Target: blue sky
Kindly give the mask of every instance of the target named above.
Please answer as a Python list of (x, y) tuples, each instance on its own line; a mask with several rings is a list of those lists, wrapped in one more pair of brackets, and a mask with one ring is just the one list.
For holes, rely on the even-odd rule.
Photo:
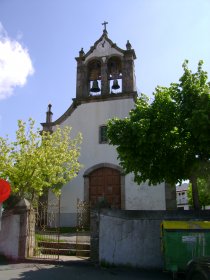
[(129, 39), (137, 55), (135, 63), (137, 86), (139, 92), (143, 92), (150, 96), (157, 85), (167, 86), (172, 82), (177, 82), (182, 74), (182, 64), (184, 59), (188, 59), (190, 68), (195, 72), (199, 59), (204, 60), (204, 69), (210, 74), (210, 0), (111, 0), (101, 1), (91, 0), (87, 1), (63, 0), (0, 0), (0, 137), (8, 134), (10, 138), (14, 137), (18, 118), (27, 121), (30, 116), (36, 121), (38, 127), (40, 122), (45, 122), (45, 113), (47, 109), (48, 103), (52, 103), (53, 119), (55, 120), (67, 110), (75, 96), (76, 80), (76, 63), (75, 58), (82, 46), (86, 52), (102, 34), (103, 27), (101, 23), (105, 20), (109, 22), (107, 26), (109, 38), (124, 50), (127, 39)]

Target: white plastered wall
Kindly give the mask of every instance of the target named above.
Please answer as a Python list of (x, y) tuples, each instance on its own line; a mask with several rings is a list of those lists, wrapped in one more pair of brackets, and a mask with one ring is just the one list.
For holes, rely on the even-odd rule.
[[(134, 107), (134, 103), (133, 99), (117, 99), (119, 100), (93, 102), (82, 104), (76, 108), (76, 110), (60, 125), (61, 127), (68, 126), (72, 126), (72, 137), (76, 136), (78, 132), (82, 132), (83, 139), (81, 147), (81, 155), (79, 160), (83, 164), (83, 168), (80, 171), (77, 177), (67, 184), (62, 188), (61, 203), (61, 214), (69, 215), (69, 220), (71, 215), (74, 215), (75, 220), (77, 198), (84, 200), (84, 172), (91, 167), (101, 163), (106, 163), (119, 165), (117, 158), (117, 153), (115, 149), (112, 145), (104, 144), (99, 144), (99, 127), (107, 123), (107, 120), (113, 118), (113, 117), (124, 118), (128, 115), (130, 110)], [(139, 186), (134, 182), (132, 173), (125, 176), (125, 209), (132, 210), (148, 210), (165, 209), (165, 191), (164, 184), (154, 187), (150, 187), (145, 184)]]

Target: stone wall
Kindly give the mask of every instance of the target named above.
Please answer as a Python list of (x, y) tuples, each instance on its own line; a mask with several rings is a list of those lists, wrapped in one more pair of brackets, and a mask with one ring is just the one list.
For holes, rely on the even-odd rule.
[[(95, 241), (91, 243), (91, 254), (95, 257), (94, 261), (107, 264), (132, 266), (147, 269), (163, 269), (163, 258), (161, 250), (161, 224), (163, 220), (210, 220), (210, 211), (202, 211), (198, 212), (190, 211), (139, 211), (101, 210), (100, 212), (93, 214), (91, 223), (95, 225), (90, 229), (94, 231), (94, 235), (92, 232), (91, 241), (93, 236)], [(98, 243), (94, 242), (98, 239)]]
[(29, 226), (29, 216), (32, 210), (30, 210), (30, 203), (24, 199), (18, 203), (12, 210), (8, 210), (3, 212), (1, 221), (0, 240), (0, 255), (3, 255), (9, 259), (16, 260), (24, 259), (27, 257), (29, 248), (29, 233), (30, 235)]
[(5, 256), (11, 259), (15, 259), (18, 257), (19, 241), (19, 232), (20, 216), (9, 213), (4, 213), (1, 223), (0, 240), (0, 254)]
[(99, 260), (99, 236), (100, 218), (100, 211), (96, 211), (98, 210), (94, 211), (91, 211), (90, 214), (90, 240), (91, 244), (90, 257), (92, 261), (97, 263)]

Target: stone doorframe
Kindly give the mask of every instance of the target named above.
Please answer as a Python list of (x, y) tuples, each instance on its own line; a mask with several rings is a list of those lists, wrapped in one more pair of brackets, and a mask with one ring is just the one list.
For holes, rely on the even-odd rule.
[(121, 186), (121, 209), (124, 210), (125, 208), (125, 174), (123, 170), (120, 166), (114, 164), (108, 163), (99, 163), (101, 164), (97, 164), (89, 168), (85, 171), (83, 176), (84, 178), (84, 199), (85, 201), (89, 201), (89, 177), (91, 173), (92, 172), (100, 168), (104, 168), (105, 167), (114, 169), (119, 171), (120, 172)]

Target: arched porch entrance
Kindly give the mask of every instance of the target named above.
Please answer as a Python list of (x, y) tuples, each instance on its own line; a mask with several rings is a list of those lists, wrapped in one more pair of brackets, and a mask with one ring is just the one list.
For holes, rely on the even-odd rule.
[(96, 206), (101, 203), (107, 203), (111, 208), (124, 209), (125, 199), (124, 181), (125, 181), (123, 172), (121, 168), (115, 165), (111, 164), (101, 164), (94, 166), (86, 171), (84, 175), (85, 181), (85, 200), (89, 201), (92, 207)]

